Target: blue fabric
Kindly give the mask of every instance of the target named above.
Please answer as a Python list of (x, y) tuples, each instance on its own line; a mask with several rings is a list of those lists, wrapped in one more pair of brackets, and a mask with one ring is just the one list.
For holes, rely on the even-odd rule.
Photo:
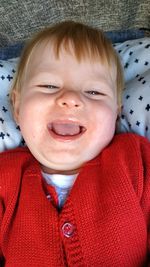
[(114, 43), (119, 43), (129, 40), (137, 39), (145, 37), (145, 31), (143, 30), (138, 29), (136, 30), (132, 30), (116, 31), (105, 32), (106, 36)]
[[(140, 30), (136, 29), (138, 30), (133, 30), (115, 31), (105, 32), (106, 36), (114, 43), (116, 43), (123, 42), (127, 40), (131, 40), (141, 38), (145, 37), (144, 36), (144, 30)], [(14, 44), (7, 47), (1, 48), (0, 49), (0, 60), (5, 60), (13, 58), (19, 57), (23, 48), (24, 44), (23, 41), (21, 44), (20, 42), (15, 44)]]
[(23, 43), (17, 43), (12, 45), (11, 45), (7, 47), (1, 48), (0, 49), (0, 60), (7, 60), (12, 58), (16, 58), (20, 56), (22, 50), (24, 45)]

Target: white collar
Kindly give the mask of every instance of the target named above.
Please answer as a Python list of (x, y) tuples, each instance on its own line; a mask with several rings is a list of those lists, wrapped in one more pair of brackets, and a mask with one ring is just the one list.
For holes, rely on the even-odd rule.
[(55, 174), (49, 174), (42, 172), (42, 174), (47, 183), (58, 187), (61, 188), (72, 188), (73, 185), (78, 175), (78, 174), (69, 175)]

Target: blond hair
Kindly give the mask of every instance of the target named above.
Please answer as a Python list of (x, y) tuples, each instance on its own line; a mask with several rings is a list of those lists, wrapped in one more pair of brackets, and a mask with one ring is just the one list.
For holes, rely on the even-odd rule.
[(54, 52), (56, 57), (59, 58), (60, 51), (62, 47), (68, 52), (70, 52), (70, 44), (73, 49), (75, 57), (80, 61), (88, 58), (92, 61), (97, 61), (101, 60), (102, 64), (107, 65), (110, 69), (110, 73), (113, 68), (116, 68), (116, 84), (118, 99), (118, 105), (121, 106), (121, 95), (124, 83), (121, 64), (118, 56), (110, 40), (107, 39), (102, 31), (80, 23), (71, 21), (65, 21), (44, 29), (35, 35), (26, 45), (22, 53), (14, 81), (12, 87), (10, 95), (10, 99), (11, 101), (14, 90), (20, 93), (22, 85), (23, 78), (30, 62), (32, 57), (33, 52), (39, 47), (39, 45), (45, 42), (50, 42), (53, 46)]

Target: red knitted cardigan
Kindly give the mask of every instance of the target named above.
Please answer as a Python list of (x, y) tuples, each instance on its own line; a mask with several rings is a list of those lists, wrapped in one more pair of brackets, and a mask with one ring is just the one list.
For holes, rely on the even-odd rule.
[(122, 134), (116, 136), (109, 146), (97, 157), (86, 164), (82, 169), (66, 202), (62, 210), (58, 211), (56, 205), (57, 199), (55, 191), (51, 186), (49, 189), (51, 198), (47, 199), (39, 164), (30, 153), (27, 148), (21, 148), (5, 152), (0, 155), (0, 257), (1, 267), (5, 263), (5, 267), (51, 267), (73, 266), (78, 267), (90, 266), (101, 267), (133, 267), (150, 266), (149, 261), (149, 252), (150, 238), (148, 232), (150, 218), (150, 145), (149, 141), (132, 134)]

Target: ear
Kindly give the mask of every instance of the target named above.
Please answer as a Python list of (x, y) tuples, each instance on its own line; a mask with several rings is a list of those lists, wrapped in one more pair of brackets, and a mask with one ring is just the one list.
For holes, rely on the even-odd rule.
[(19, 125), (19, 117), (20, 103), (20, 93), (18, 92), (19, 91), (13, 90), (11, 97), (12, 104), (13, 108), (13, 115), (15, 120), (18, 125)]

